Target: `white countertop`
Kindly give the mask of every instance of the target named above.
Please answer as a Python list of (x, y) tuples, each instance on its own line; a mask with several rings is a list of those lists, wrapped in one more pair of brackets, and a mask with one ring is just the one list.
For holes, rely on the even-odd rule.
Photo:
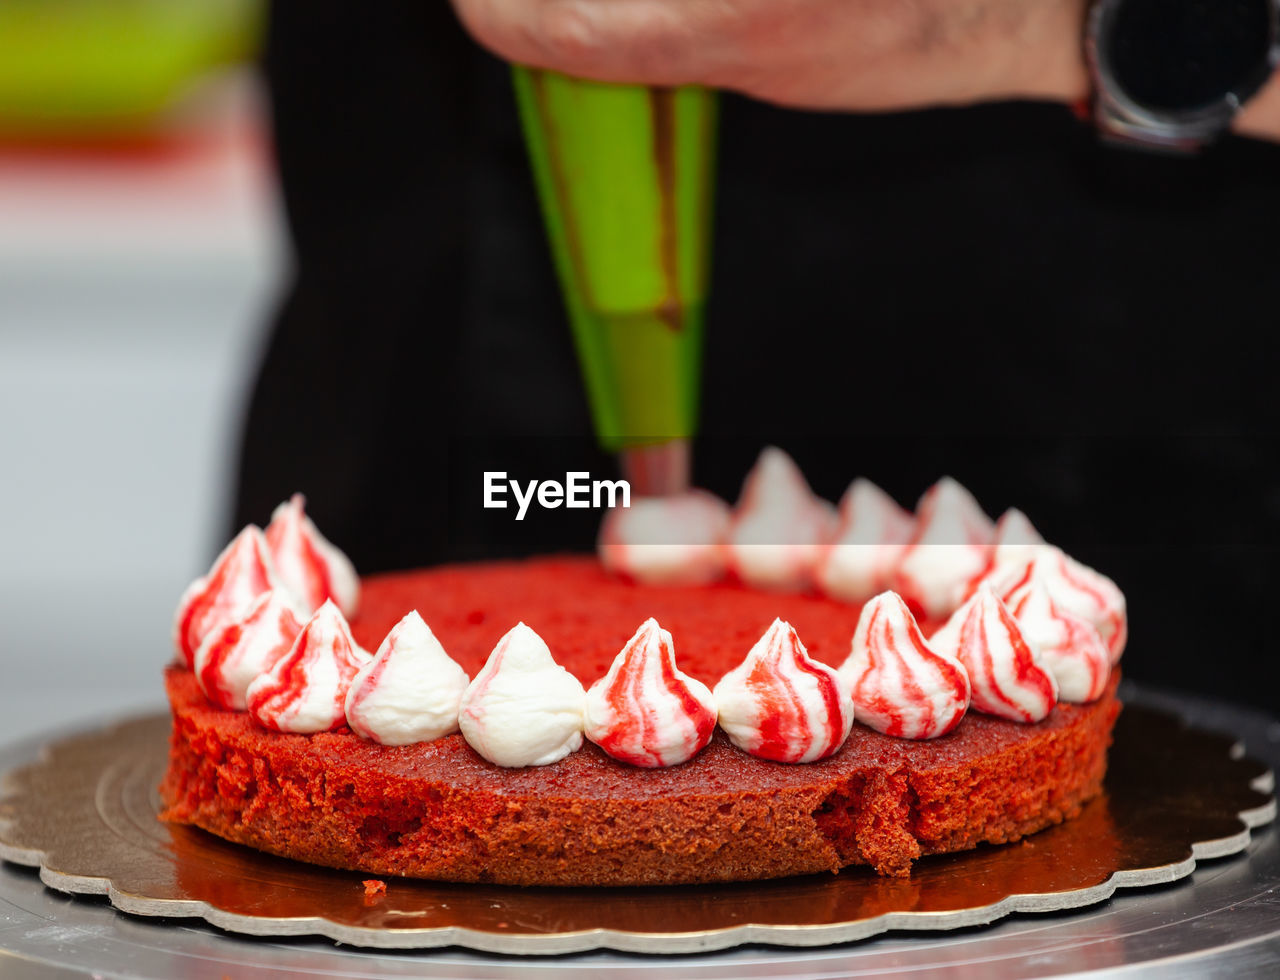
[(229, 495), (232, 453), (240, 409), (264, 328), (287, 268), (282, 220), (253, 85), (244, 77), (230, 79), (197, 149), (173, 153), (69, 154), (0, 149), (0, 417), (0, 558), (0, 743), (75, 720), (164, 704), (159, 669), (170, 655), (169, 630), (173, 607), (187, 582), (202, 572), (218, 549)]

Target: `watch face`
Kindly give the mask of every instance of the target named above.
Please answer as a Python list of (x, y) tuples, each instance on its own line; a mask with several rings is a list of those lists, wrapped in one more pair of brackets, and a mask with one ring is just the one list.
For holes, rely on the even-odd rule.
[(1120, 90), (1137, 105), (1158, 113), (1194, 112), (1235, 97), (1242, 102), (1260, 87), (1270, 72), (1269, 55), (1276, 33), (1274, 0), (1119, 0), (1111, 5), (1110, 30), (1103, 30), (1099, 55)]

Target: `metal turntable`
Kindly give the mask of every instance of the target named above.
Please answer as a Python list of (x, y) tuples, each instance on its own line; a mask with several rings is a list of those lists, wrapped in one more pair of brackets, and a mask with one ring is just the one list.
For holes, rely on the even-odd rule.
[[(354, 948), (324, 937), (264, 938), (240, 936), (196, 918), (130, 916), (113, 909), (106, 899), (72, 896), (44, 887), (36, 870), (7, 862), (0, 866), (0, 975), (186, 977), (359, 975), (365, 977), (421, 976), (494, 977), (549, 975), (586, 970), (595, 977), (645, 977), (672, 970), (689, 977), (827, 977), (925, 971), (942, 976), (1038, 976), (1084, 972), (1118, 975), (1204, 976), (1253, 975), (1280, 969), (1280, 835), (1274, 825), (1260, 826), (1275, 811), (1254, 794), (1246, 822), (1256, 826), (1231, 836), (1210, 822), (1191, 829), (1196, 858), (1153, 866), (1148, 876), (1121, 876), (1065, 901), (1039, 903), (1031, 888), (995, 913), (930, 923), (906, 915), (852, 928), (836, 902), (832, 918), (819, 925), (843, 927), (797, 939), (767, 928), (740, 932), (729, 942), (723, 929), (701, 946), (687, 938), (698, 930), (673, 928), (674, 941), (663, 945), (661, 920), (635, 943), (595, 938), (568, 943), (584, 951), (555, 955), (554, 947), (522, 948), (519, 935), (495, 941), (489, 948), (545, 955), (515, 956), (454, 946), (393, 952)], [(1273, 768), (1280, 764), (1280, 719), (1185, 696), (1162, 695), (1125, 685), (1125, 702), (1143, 707), (1132, 718), (1155, 717), (1147, 708), (1173, 710), (1195, 729), (1228, 732), (1240, 739), (1250, 756)], [(48, 738), (28, 740), (0, 751), (0, 772), (32, 762)], [(129, 794), (107, 780), (97, 809)], [(796, 901), (801, 892), (784, 885), (768, 901)], [(1207, 737), (1204, 744), (1227, 756), (1231, 741)], [(1271, 785), (1256, 766), (1231, 773), (1254, 772), (1254, 789)], [(430, 942), (457, 941), (475, 946), (465, 936), (435, 936)], [(686, 951), (709, 945), (731, 948), (691, 955)], [(979, 875), (990, 879), (1000, 869), (991, 863)], [(823, 945), (801, 948), (779, 945), (798, 941)], [(117, 903), (129, 908), (129, 895), (116, 894)], [(928, 884), (912, 898), (918, 908)], [(667, 955), (636, 955), (629, 948)]]

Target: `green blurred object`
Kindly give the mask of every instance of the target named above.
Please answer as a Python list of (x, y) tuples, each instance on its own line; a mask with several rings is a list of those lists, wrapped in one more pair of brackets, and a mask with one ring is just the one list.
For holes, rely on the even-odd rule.
[(514, 67), (514, 83), (533, 170), (585, 380), (597, 434), (606, 449), (619, 450), (690, 438), (696, 426), (704, 309), (707, 296), (716, 102), (715, 92), (699, 88), (658, 89), (584, 81), (545, 71)]
[(46, 137), (128, 134), (149, 128), (188, 91), (192, 83), (211, 70), (245, 60), (255, 51), (263, 13), (262, 0), (0, 0), (0, 135)]

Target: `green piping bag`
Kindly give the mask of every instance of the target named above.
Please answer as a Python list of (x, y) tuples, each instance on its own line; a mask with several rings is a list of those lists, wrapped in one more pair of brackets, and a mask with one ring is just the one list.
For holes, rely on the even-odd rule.
[(716, 100), (714, 92), (696, 87), (660, 89), (592, 82), (519, 66), (513, 68), (515, 91), (550, 242), (585, 381), (596, 432), (604, 448), (635, 460), (666, 444), (691, 437), (696, 427), (703, 319), (707, 295)]

